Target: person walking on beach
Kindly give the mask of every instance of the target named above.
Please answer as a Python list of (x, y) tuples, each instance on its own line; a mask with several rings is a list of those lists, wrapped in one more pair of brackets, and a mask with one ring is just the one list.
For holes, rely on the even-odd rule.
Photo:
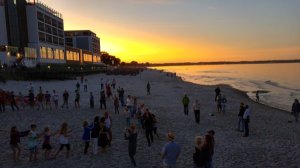
[(63, 109), (65, 105), (68, 110), (68, 104), (69, 94), (66, 89), (63, 94), (63, 102), (62, 107)]
[(80, 91), (80, 83), (78, 81), (76, 84), (76, 90)]
[(119, 100), (116, 94), (114, 97), (114, 108), (115, 114), (119, 114)]
[(48, 109), (48, 106), (50, 110), (52, 110), (51, 103), (51, 96), (49, 92), (47, 91), (46, 90), (45, 98), (46, 104), (45, 105), (45, 109)]
[(37, 110), (41, 110), (40, 109), (44, 110), (44, 104), (43, 106), (44, 98), (44, 93), (43, 95), (42, 90), (40, 90), (39, 93), (38, 92), (36, 99), (37, 97), (37, 103), (38, 107)]
[(11, 91), (9, 96), (10, 100), (10, 104), (11, 106), (13, 112), (14, 110), (14, 106), (17, 110), (18, 112), (19, 110), (19, 108), (16, 103), (15, 96), (14, 92), (12, 91)]
[(34, 109), (35, 101), (35, 97), (33, 91), (30, 90), (29, 93), (28, 97), (29, 103), (30, 106), (33, 111)]
[(259, 90), (257, 90), (256, 93), (256, 102), (259, 102), (260, 100), (259, 94)]
[(298, 122), (298, 118), (300, 111), (300, 104), (298, 100), (299, 99), (295, 99), (293, 104), (292, 107), (292, 112), (291, 110), (292, 114), (292, 116), (293, 114), (295, 118), (295, 122)]
[(10, 146), (13, 152), (13, 160), (15, 161), (19, 161), (20, 154), (21, 154), (20, 142), (20, 138), (23, 137), (28, 136), (28, 135), (30, 131), (31, 130), (27, 130), (25, 131), (19, 132), (16, 126), (12, 126), (14, 127), (11, 127), (10, 138)]
[(106, 112), (104, 113), (105, 121), (105, 126), (108, 134), (109, 146), (111, 145), (112, 137), (112, 128), (111, 130), (112, 126), (112, 119), (109, 114), (110, 113)]
[(149, 148), (151, 145), (152, 142), (153, 144), (153, 118), (151, 114), (147, 108), (143, 116), (145, 131), (146, 136)]
[(225, 95), (222, 95), (221, 102), (221, 109), (223, 110), (221, 110), (224, 114), (226, 110), (227, 99)]
[(76, 90), (75, 93), (76, 94), (75, 97), (75, 108), (78, 109), (80, 108), (80, 95), (79, 90)]
[(244, 124), (244, 136), (242, 137), (248, 137), (249, 135), (249, 125), (251, 112), (249, 107), (247, 104), (245, 107), (245, 111), (243, 116)]
[(217, 98), (221, 92), (221, 90), (219, 86), (217, 86), (217, 88), (215, 90), (215, 101), (217, 101)]
[(175, 135), (172, 133), (168, 133), (167, 136), (168, 142), (163, 146), (161, 154), (163, 161), (163, 165), (166, 167), (172, 168), (176, 167), (176, 162), (179, 156), (181, 151), (181, 147), (174, 141), (175, 139)]
[(82, 139), (85, 145), (84, 149), (84, 153), (86, 156), (90, 143), (91, 132), (93, 128), (92, 126), (89, 126), (87, 121), (84, 121), (83, 124), (83, 132)]
[(205, 165), (208, 159), (207, 156), (208, 156), (206, 151), (203, 148), (203, 142), (204, 144), (202, 137), (200, 136), (196, 136), (195, 139), (195, 153), (194, 151), (193, 156), (194, 168), (204, 168)]
[(149, 81), (147, 84), (147, 95), (150, 95), (150, 91), (151, 87)]
[(34, 124), (32, 124), (31, 127), (31, 129), (28, 135), (28, 146), (30, 153), (29, 161), (37, 160), (38, 149), (37, 147), (38, 143), (38, 139), (39, 137), (36, 131), (36, 127), (38, 127)]
[(66, 154), (66, 158), (70, 157), (69, 156), (70, 148), (69, 137), (70, 135), (69, 134), (73, 131), (68, 129), (68, 125), (65, 121), (61, 126), (61, 128), (59, 132), (59, 139), (60, 147), (56, 153), (54, 157), (55, 159), (57, 155), (62, 151), (65, 146), (67, 150)]
[(100, 95), (100, 108), (101, 110), (103, 106), (105, 110), (106, 108), (106, 98), (104, 90), (101, 90)]
[(116, 82), (116, 80), (114, 78), (112, 81), (112, 86), (113, 90), (115, 90)]
[(108, 134), (105, 124), (105, 117), (102, 117), (100, 120), (100, 132), (98, 144), (102, 149), (102, 152), (106, 152), (106, 148), (109, 144), (109, 140), (107, 134)]
[(84, 92), (87, 92), (87, 79), (85, 79), (84, 82)]
[(90, 92), (90, 108), (93, 109), (94, 107), (94, 96), (92, 92)]
[(211, 168), (215, 167), (213, 165), (213, 158), (214, 152), (215, 140), (214, 136), (215, 134), (214, 130), (209, 130), (205, 136), (205, 141), (203, 146), (206, 154), (208, 156), (204, 158), (207, 158), (205, 165), (205, 168)]
[(125, 105), (124, 96), (124, 92), (125, 92), (123, 88), (120, 88), (119, 92), (118, 90), (119, 95), (119, 99), (120, 101), (122, 106), (124, 107)]
[(55, 91), (57, 90), (53, 90), (53, 96), (52, 97), (55, 107), (56, 111), (58, 108), (58, 104), (59, 96), (57, 92)]
[(45, 151), (44, 155), (45, 159), (45, 160), (49, 160), (50, 159), (50, 155), (51, 153), (52, 147), (50, 143), (50, 139), (52, 135), (53, 137), (55, 134), (56, 133), (52, 134), (50, 131), (50, 128), (49, 127), (45, 127), (44, 130), (43, 137), (44, 135), (44, 140), (42, 145), (42, 149), (46, 150)]
[(195, 116), (195, 121), (198, 125), (200, 122), (200, 104), (198, 100), (196, 99), (194, 103), (193, 104), (193, 109)]
[(182, 101), (184, 108), (184, 114), (187, 115), (188, 115), (189, 107), (189, 99), (187, 95), (188, 94), (185, 94), (182, 100)]
[(92, 125), (93, 129), (92, 127), (91, 133), (91, 137), (93, 150), (93, 154), (96, 155), (98, 152), (98, 145), (100, 130), (100, 121), (99, 116), (96, 116), (94, 119), (94, 121)]
[(217, 112), (222, 112), (222, 96), (220, 93), (217, 97)]
[(243, 117), (245, 110), (244, 103), (242, 102), (241, 101), (238, 115), (238, 125), (237, 130), (241, 132), (245, 131), (244, 130), (244, 122)]
[(131, 125), (129, 129), (128, 127), (125, 131), (126, 131), (124, 137), (125, 135), (125, 140), (128, 140), (128, 150), (129, 156), (134, 167), (136, 167), (136, 162), (134, 158), (135, 154), (136, 154), (137, 142), (137, 136), (138, 136), (135, 125)]

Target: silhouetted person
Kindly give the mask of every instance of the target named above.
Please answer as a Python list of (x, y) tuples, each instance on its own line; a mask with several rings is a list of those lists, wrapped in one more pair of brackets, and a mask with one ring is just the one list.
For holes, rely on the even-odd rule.
[(221, 91), (219, 87), (219, 85), (215, 90), (215, 101), (216, 101), (218, 96), (220, 95)]

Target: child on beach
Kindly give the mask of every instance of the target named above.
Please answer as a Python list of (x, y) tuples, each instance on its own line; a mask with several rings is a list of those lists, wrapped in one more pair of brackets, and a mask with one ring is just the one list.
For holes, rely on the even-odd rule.
[(49, 160), (50, 159), (50, 155), (52, 148), (52, 146), (50, 144), (50, 137), (55, 135), (56, 134), (52, 134), (49, 127), (48, 126), (44, 128), (43, 138), (44, 138), (42, 146), (42, 149), (45, 150), (44, 157), (45, 155), (45, 160)]
[(68, 136), (69, 138), (69, 134), (73, 131), (68, 129), (68, 125), (65, 121), (61, 126), (61, 128), (59, 132), (59, 139), (60, 147), (56, 153), (54, 157), (55, 158), (63, 149), (65, 147), (67, 148), (66, 157), (67, 159), (69, 156), (70, 146)]
[(14, 127), (11, 127), (10, 138), (10, 146), (13, 152), (13, 159), (14, 161), (18, 161), (20, 156), (21, 151), (20, 144), (20, 138), (23, 137), (27, 136), (30, 131), (30, 130), (19, 132), (16, 126), (12, 126)]
[(89, 146), (90, 142), (91, 132), (93, 128), (93, 125), (89, 126), (87, 121), (84, 121), (83, 124), (83, 131), (82, 140), (84, 141), (85, 145), (84, 149), (84, 153), (86, 156)]
[(221, 102), (222, 108), (221, 108), (223, 113), (225, 113), (226, 106), (227, 100), (226, 96), (224, 95), (223, 94)]
[(38, 142), (38, 138), (39, 138), (37, 133), (36, 131), (36, 127), (38, 127), (34, 124), (32, 124), (31, 127), (31, 129), (28, 135), (28, 145), (30, 153), (29, 161), (32, 161), (37, 160), (38, 148), (37, 149)]

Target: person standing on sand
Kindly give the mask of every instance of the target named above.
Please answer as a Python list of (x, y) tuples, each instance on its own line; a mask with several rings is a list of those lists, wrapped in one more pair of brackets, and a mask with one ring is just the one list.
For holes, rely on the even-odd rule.
[(215, 141), (214, 137), (215, 133), (214, 130), (209, 130), (205, 136), (205, 141), (203, 146), (204, 150), (206, 150), (207, 157), (206, 157), (207, 159), (205, 164), (205, 168), (213, 168), (213, 159), (214, 151)]
[(297, 121), (298, 123), (298, 118), (300, 111), (300, 105), (298, 99), (295, 99), (293, 104), (292, 107), (292, 111), (291, 109), (292, 115), (294, 115), (296, 123)]
[(94, 96), (92, 92), (90, 92), (90, 108), (93, 109), (94, 107)]
[(40, 109), (44, 110), (44, 104), (43, 106), (44, 97), (44, 93), (43, 95), (42, 91), (41, 89), (37, 95), (36, 100), (37, 98), (37, 103), (38, 107), (37, 110), (41, 110)]
[(149, 148), (151, 145), (152, 142), (153, 144), (153, 118), (151, 114), (147, 108), (143, 116), (144, 122), (145, 132)]
[(56, 110), (58, 109), (58, 104), (59, 96), (57, 92), (55, 91), (57, 90), (53, 90), (53, 96), (52, 97)]
[(259, 90), (257, 90), (256, 93), (256, 102), (259, 102), (260, 100), (259, 94)]
[(151, 87), (149, 81), (147, 84), (147, 95), (150, 95), (150, 91)]
[(80, 95), (79, 90), (76, 90), (75, 93), (76, 94), (75, 97), (75, 108), (78, 109), (80, 108)]
[(87, 79), (85, 79), (84, 84), (84, 91), (87, 92)]
[(31, 129), (28, 135), (28, 146), (30, 153), (29, 161), (32, 161), (37, 160), (38, 148), (37, 149), (39, 135), (37, 134), (36, 129), (37, 126), (34, 124), (32, 124), (31, 127)]
[(63, 103), (62, 108), (64, 108), (65, 104), (67, 109), (68, 109), (68, 102), (69, 94), (66, 89), (63, 94)]
[(84, 121), (83, 124), (83, 131), (82, 140), (84, 141), (85, 145), (84, 149), (84, 153), (86, 156), (89, 147), (91, 136), (91, 132), (93, 128), (92, 126), (88, 126), (88, 122), (86, 121)]
[(200, 104), (198, 100), (196, 99), (193, 105), (193, 109), (195, 116), (195, 121), (198, 125), (200, 122)]
[(100, 108), (101, 110), (103, 106), (105, 110), (106, 108), (106, 98), (104, 90), (101, 90), (100, 95)]
[(217, 112), (222, 112), (222, 96), (220, 93), (217, 97)]
[(217, 101), (217, 97), (220, 95), (221, 91), (221, 90), (218, 85), (217, 88), (215, 90), (215, 101)]
[(13, 91), (11, 91), (9, 96), (10, 100), (10, 106), (11, 104), (12, 111), (14, 111), (14, 107), (16, 107), (17, 111), (19, 111), (19, 108), (16, 103), (15, 95)]
[(221, 110), (224, 114), (226, 110), (226, 107), (227, 99), (225, 95), (223, 95), (221, 99), (221, 107), (222, 105), (221, 109), (223, 110)]
[(70, 147), (69, 138), (67, 137), (71, 136), (69, 134), (73, 131), (68, 129), (68, 125), (67, 123), (63, 123), (61, 126), (61, 128), (59, 132), (59, 139), (60, 147), (56, 153), (54, 157), (55, 159), (56, 157), (63, 149), (65, 147), (67, 148), (66, 157), (67, 158), (69, 157)]
[(47, 110), (49, 106), (50, 111), (51, 109), (52, 111), (51, 102), (51, 96), (49, 92), (47, 91), (46, 90), (45, 99), (46, 103), (45, 104), (45, 109)]
[(163, 163), (164, 167), (172, 168), (176, 167), (176, 162), (180, 154), (181, 150), (180, 146), (176, 143), (175, 144), (174, 138), (175, 140), (175, 135), (172, 133), (168, 133), (167, 136), (168, 141), (164, 146), (162, 149), (161, 155), (163, 160)]
[(245, 110), (244, 104), (242, 101), (240, 104), (240, 107), (238, 115), (238, 125), (237, 130), (241, 132), (245, 131), (244, 130), (244, 122), (243, 117)]
[(130, 128), (127, 128), (125, 134), (124, 133), (125, 139), (126, 140), (128, 140), (128, 148), (129, 156), (134, 167), (136, 167), (136, 162), (134, 158), (135, 154), (136, 154), (137, 142), (137, 136), (138, 136), (135, 125), (131, 125)]
[(208, 159), (204, 157), (206, 156), (205, 150), (203, 150), (203, 146), (202, 148), (204, 142), (203, 141), (201, 136), (196, 136), (195, 139), (195, 153), (194, 151), (193, 156), (194, 168), (204, 168), (205, 162)]
[(91, 137), (93, 150), (93, 154), (96, 155), (98, 152), (98, 143), (100, 131), (100, 121), (99, 116), (96, 116), (94, 119), (94, 121), (92, 125), (91, 126), (93, 127), (91, 131)]
[(20, 153), (21, 153), (20, 142), (20, 138), (23, 137), (27, 136), (29, 134), (30, 130), (19, 132), (17, 128), (15, 127), (17, 126), (13, 126), (12, 128), (11, 126), (10, 139), (10, 146), (13, 152), (13, 157), (14, 161), (19, 161)]
[(119, 114), (119, 100), (116, 94), (114, 97), (114, 108), (115, 114)]
[(184, 108), (184, 114), (187, 115), (188, 115), (189, 103), (189, 99), (187, 95), (188, 94), (185, 94), (182, 100), (182, 101)]
[(249, 107), (247, 104), (245, 107), (245, 111), (243, 116), (244, 124), (244, 136), (242, 137), (248, 137), (249, 135), (249, 125), (251, 112)]

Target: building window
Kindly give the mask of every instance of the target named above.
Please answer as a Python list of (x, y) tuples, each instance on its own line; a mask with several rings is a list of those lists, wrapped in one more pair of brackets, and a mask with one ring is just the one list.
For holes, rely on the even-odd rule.
[(45, 31), (45, 28), (44, 23), (38, 22), (38, 27), (39, 31)]
[(53, 55), (54, 53), (54, 59), (59, 60), (60, 58), (59, 53), (60, 55), (59, 50), (60, 49), (55, 49)]
[(52, 48), (47, 48), (47, 59), (53, 59), (53, 52)]
[(46, 42), (51, 43), (52, 43), (52, 36), (47, 34), (46, 35)]
[(44, 16), (41, 12), (37, 12), (37, 16), (38, 20), (44, 22)]
[(64, 60), (65, 59), (64, 56), (64, 50), (59, 50), (60, 55), (59, 53), (60, 56), (60, 60)]
[(44, 42), (46, 41), (45, 33), (41, 32), (39, 32), (39, 41)]
[(46, 59), (47, 57), (47, 48), (45, 47), (41, 47), (40, 50), (41, 58), (42, 58)]

